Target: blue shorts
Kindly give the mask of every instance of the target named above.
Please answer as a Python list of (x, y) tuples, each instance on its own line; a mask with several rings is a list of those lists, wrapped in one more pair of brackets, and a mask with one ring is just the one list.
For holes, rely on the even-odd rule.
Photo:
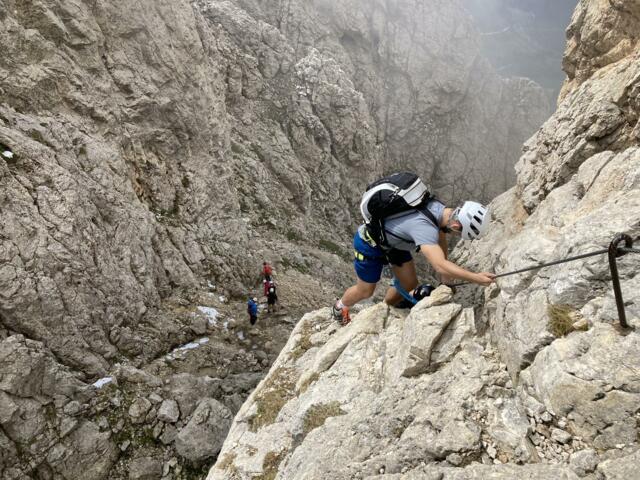
[(361, 238), (357, 231), (353, 241), (353, 245), (355, 252), (354, 267), (358, 278), (365, 282), (375, 284), (380, 280), (382, 272), (384, 266), (390, 263), (399, 266), (413, 259), (410, 252), (401, 250), (394, 249), (384, 252), (380, 247), (371, 245)]

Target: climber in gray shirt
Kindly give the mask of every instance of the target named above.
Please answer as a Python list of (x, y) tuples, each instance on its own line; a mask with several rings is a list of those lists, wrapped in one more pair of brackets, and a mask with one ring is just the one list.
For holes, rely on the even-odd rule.
[[(442, 282), (446, 283), (452, 279), (460, 279), (486, 286), (490, 285), (495, 279), (495, 275), (488, 272), (473, 273), (458, 266), (447, 259), (447, 242), (446, 233), (460, 234), (464, 240), (472, 240), (482, 235), (486, 230), (490, 221), (490, 215), (485, 207), (479, 203), (468, 201), (456, 209), (446, 207), (440, 202), (434, 199), (426, 205), (429, 212), (413, 210), (385, 218), (384, 225), (386, 244), (383, 249), (372, 239), (365, 225), (361, 225), (354, 237), (354, 265), (357, 277), (357, 283), (348, 289), (333, 307), (333, 316), (342, 326), (350, 322), (349, 308), (358, 302), (372, 296), (380, 279), (384, 265), (390, 264), (396, 279), (407, 292), (413, 291), (418, 285), (417, 275), (411, 252), (420, 251), (441, 277)], [(390, 287), (384, 299), (388, 305), (395, 305), (403, 299), (396, 289)]]
[[(412, 251), (416, 251), (420, 245), (437, 245), (439, 241), (439, 236), (440, 230), (427, 215), (417, 210), (409, 211), (385, 219), (385, 229), (389, 247), (399, 250)], [(435, 200), (429, 203), (427, 207), (438, 222), (441, 222), (444, 213), (445, 207), (441, 202)]]

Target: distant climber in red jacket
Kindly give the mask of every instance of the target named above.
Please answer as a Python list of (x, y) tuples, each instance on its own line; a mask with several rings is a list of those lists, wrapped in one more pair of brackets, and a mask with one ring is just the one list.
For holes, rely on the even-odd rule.
[(271, 279), (273, 272), (272, 268), (268, 262), (264, 261), (263, 264), (262, 274), (264, 278), (265, 282), (267, 282), (271, 281)]

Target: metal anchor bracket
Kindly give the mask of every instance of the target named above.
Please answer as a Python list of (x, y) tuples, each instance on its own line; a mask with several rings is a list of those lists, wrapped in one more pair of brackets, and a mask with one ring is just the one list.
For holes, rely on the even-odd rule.
[[(632, 238), (628, 235), (624, 234), (617, 234), (609, 245), (608, 253), (609, 263), (616, 304), (621, 329), (629, 330), (633, 329), (627, 323), (626, 315), (622, 293), (617, 266), (617, 259), (629, 253), (634, 251)], [(624, 241), (624, 246), (619, 245)]]

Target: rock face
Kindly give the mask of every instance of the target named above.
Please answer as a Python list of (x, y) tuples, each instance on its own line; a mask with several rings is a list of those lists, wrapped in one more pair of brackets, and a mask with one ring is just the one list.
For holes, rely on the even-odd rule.
[[(116, 447), (110, 439), (110, 432), (103, 431), (96, 422), (83, 418), (83, 412), (90, 409), (91, 392), (89, 387), (74, 377), (70, 371), (58, 364), (42, 344), (17, 335), (11, 337), (0, 343), (0, 440), (0, 472), (3, 478), (27, 478), (21, 466), (33, 462), (32, 474), (50, 479), (54, 474), (63, 478), (96, 479), (107, 478), (109, 470), (117, 458)], [(16, 462), (18, 455), (22, 462)]]
[[(525, 145), (524, 154), (516, 166), (518, 173), (517, 186), (492, 202), (495, 219), (491, 233), (484, 240), (456, 251), (454, 258), (470, 267), (504, 272), (543, 262), (606, 248), (617, 233), (624, 233), (636, 240), (640, 237), (640, 102), (640, 54), (636, 40), (640, 30), (637, 13), (639, 2), (580, 2), (571, 23), (565, 65), (569, 77), (557, 112)], [(640, 257), (635, 253), (617, 259), (627, 318), (634, 330), (620, 331), (606, 254), (600, 255), (557, 266), (500, 279), (497, 285), (475, 299), (483, 306), (476, 311), (490, 331), (511, 376), (519, 381), (519, 395), (531, 413), (544, 409), (562, 425), (561, 429), (591, 447), (595, 454), (574, 457), (575, 472), (585, 475), (595, 470), (599, 456), (628, 456), (637, 450), (640, 391), (637, 329), (640, 324), (638, 269)], [(603, 478), (618, 478), (610, 462), (597, 473)]]
[[(202, 477), (209, 466), (202, 462), (215, 458), (234, 414), (263, 376), (263, 370), (276, 357), (279, 345), (258, 354), (250, 347), (258, 340), (254, 331), (243, 340), (238, 339), (241, 327), (220, 308), (217, 316), (221, 326), (206, 331), (210, 336), (180, 347), (140, 369), (127, 364), (116, 364), (107, 376), (92, 383), (81, 379), (82, 375), (61, 364), (44, 344), (18, 335), (12, 335), (0, 341), (0, 476), (1, 480), (43, 478), (67, 478), (93, 480), (147, 479), (170, 478), (181, 479)], [(276, 342), (277, 328), (267, 332), (271, 342)], [(290, 328), (281, 327), (280, 336), (286, 337)]]
[(591, 77), (598, 70), (618, 62), (633, 54), (637, 47), (637, 43), (640, 36), (640, 3), (636, 0), (614, 0), (610, 2), (592, 2), (581, 0), (574, 12), (571, 23), (567, 31), (568, 40), (562, 67), (568, 75), (563, 91), (564, 95)]
[[(73, 0), (8, 0), (0, 6), (0, 346), (13, 349), (16, 341), (48, 361), (42, 380), (49, 390), (40, 395), (28, 368), (2, 371), (5, 408), (0, 419), (0, 478), (36, 475), (40, 478), (142, 478), (157, 474), (178, 476), (186, 458), (172, 457), (181, 429), (190, 423), (203, 397), (216, 399), (234, 413), (274, 356), (272, 348), (260, 358), (245, 350), (251, 347), (196, 310), (202, 295), (237, 297), (252, 289), (262, 259), (273, 260), (289, 305), (321, 305), (351, 278), (349, 239), (355, 225), (357, 200), (366, 182), (388, 169), (413, 168), (432, 180), (443, 198), (457, 199), (470, 192), (488, 199), (514, 180), (486, 174), (514, 163), (521, 143), (548, 115), (542, 90), (527, 79), (502, 80), (479, 54), (474, 29), (458, 2), (440, 0), (426, 5), (392, 2), (373, 6), (367, 1), (330, 2), (131, 0), (80, 2)], [(200, 348), (207, 341), (204, 365), (169, 352), (173, 347)], [(82, 392), (60, 396), (54, 374), (63, 370)], [(85, 393), (96, 380), (106, 388), (104, 395)], [(243, 374), (228, 367), (246, 361)], [(107, 418), (106, 410), (115, 410), (121, 418)]]
[(222, 446), (222, 442), (231, 424), (232, 414), (229, 409), (215, 399), (205, 399), (200, 402), (188, 424), (179, 433), (176, 440), (176, 450), (182, 456), (194, 462), (198, 463), (216, 456)]
[[(289, 2), (285, 12), (278, 2), (109, 1), (85, 6), (66, 0), (36, 0), (32, 3), (8, 2), (0, 9), (2, 58), (1, 68), (0, 142), (13, 156), (0, 161), (2, 204), (0, 289), (2, 328), (46, 342), (62, 362), (91, 375), (102, 375), (119, 355), (151, 359), (174, 343), (178, 325), (163, 310), (163, 300), (180, 289), (192, 289), (206, 278), (234, 293), (243, 293), (265, 254), (286, 270), (312, 273), (335, 284), (335, 272), (347, 270), (340, 258), (356, 218), (351, 215), (365, 182), (389, 168), (414, 168), (433, 178), (444, 197), (458, 197), (472, 190), (485, 199), (507, 187), (509, 179), (491, 180), (483, 173), (513, 162), (522, 141), (546, 116), (541, 90), (527, 80), (501, 80), (478, 54), (470, 21), (455, 2), (436, 1), (429, 9), (399, 4), (370, 9), (368, 2)], [(465, 168), (471, 168), (453, 190), (446, 185)]]
[[(537, 450), (531, 439), (536, 429), (550, 429), (543, 420), (527, 416), (526, 407), (517, 395), (504, 364), (498, 361), (496, 353), (476, 329), (473, 311), (452, 303), (431, 302), (427, 297), (409, 313), (379, 304), (360, 312), (347, 327), (340, 329), (327, 319), (328, 311), (322, 310), (304, 315), (269, 373), (239, 411), (216, 464), (210, 471), (208, 480), (255, 477), (298, 479), (405, 478), (448, 478), (453, 479), (492, 478), (578, 478), (568, 466), (532, 464), (557, 449), (567, 458), (574, 447), (548, 436), (547, 443)], [(442, 286), (434, 295), (445, 301), (452, 293)], [(429, 334), (414, 336), (416, 325), (427, 325)], [(433, 363), (436, 351), (450, 353)], [(455, 335), (457, 330), (466, 331), (469, 335)], [(519, 467), (516, 462), (533, 463)]]
[[(320, 310), (303, 318), (271, 371), (240, 410), (209, 479), (252, 478), (410, 478), (423, 479), (520, 478), (613, 479), (637, 477), (640, 425), (640, 323), (638, 271), (640, 256), (630, 253), (617, 260), (630, 330), (620, 330), (606, 255), (600, 254), (569, 263), (502, 278), (483, 292), (469, 288), (450, 304), (435, 305), (424, 299), (409, 315), (378, 305), (361, 312), (348, 327), (335, 331)], [(525, 145), (524, 153), (517, 165), (517, 186), (492, 201), (493, 228), (484, 240), (457, 248), (452, 259), (472, 269), (504, 272), (605, 248), (618, 232), (640, 239), (640, 91), (638, 2), (582, 2), (578, 6), (570, 27), (565, 63), (569, 76), (557, 111)]]

